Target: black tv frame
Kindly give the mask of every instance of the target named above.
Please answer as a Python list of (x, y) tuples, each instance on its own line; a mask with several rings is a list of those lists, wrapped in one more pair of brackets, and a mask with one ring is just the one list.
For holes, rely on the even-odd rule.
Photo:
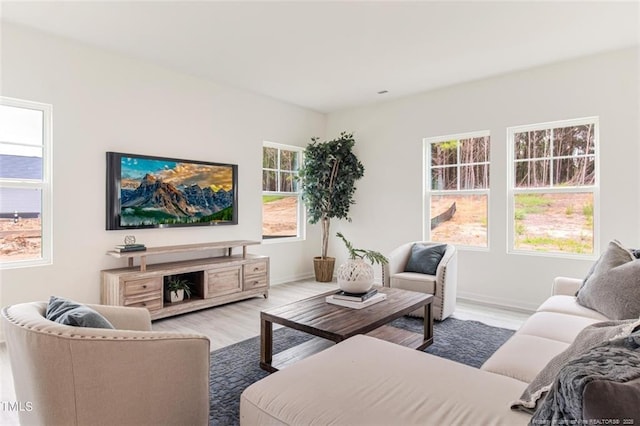
[[(179, 159), (175, 158), (116, 152), (106, 152), (106, 230), (151, 229), (155, 228), (176, 227), (207, 226), (238, 225), (238, 164), (211, 162), (207, 161)], [(232, 167), (233, 208), (232, 219), (228, 221), (194, 222), (190, 223), (160, 224), (125, 226), (121, 226), (121, 158), (128, 157), (152, 160), (187, 163), (213, 166)]]

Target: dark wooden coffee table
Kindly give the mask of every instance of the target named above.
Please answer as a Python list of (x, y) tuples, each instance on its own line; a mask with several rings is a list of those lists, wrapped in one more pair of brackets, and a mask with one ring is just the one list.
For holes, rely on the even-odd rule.
[[(378, 291), (387, 294), (386, 300), (361, 309), (355, 309), (329, 304), (324, 300), (327, 295), (334, 294), (336, 290), (261, 312), (261, 340), (260, 367), (273, 373), (290, 364), (328, 347), (358, 334), (365, 334), (395, 343), (421, 350), (430, 345), (433, 341), (432, 295), (387, 287), (376, 287)], [(316, 338), (277, 354), (273, 355), (273, 323), (279, 324), (317, 336)], [(391, 326), (387, 324), (421, 307), (425, 310), (423, 333), (417, 333)]]

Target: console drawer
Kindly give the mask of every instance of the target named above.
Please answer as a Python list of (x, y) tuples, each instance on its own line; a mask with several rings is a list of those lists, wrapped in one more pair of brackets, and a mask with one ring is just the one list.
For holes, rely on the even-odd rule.
[(146, 293), (162, 291), (162, 277), (152, 277), (150, 278), (145, 278), (141, 279), (131, 280), (124, 281), (124, 297), (131, 296)]
[(150, 294), (141, 295), (125, 298), (124, 305), (130, 307), (138, 307), (147, 308), (151, 312), (159, 310), (163, 308), (162, 292)]
[(256, 276), (252, 277), (245, 277), (244, 284), (244, 290), (249, 290), (261, 287), (266, 287), (267, 285), (267, 280), (266, 276)]
[(266, 260), (261, 262), (254, 262), (243, 265), (243, 271), (245, 276), (258, 275), (262, 275), (266, 276), (267, 270), (267, 264)]

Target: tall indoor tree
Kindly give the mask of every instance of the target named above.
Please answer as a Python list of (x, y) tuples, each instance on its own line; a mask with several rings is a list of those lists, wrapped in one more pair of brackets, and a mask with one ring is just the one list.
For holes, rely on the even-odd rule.
[(308, 221), (312, 224), (320, 222), (322, 227), (322, 244), (321, 257), (314, 257), (314, 268), (317, 281), (327, 282), (332, 280), (335, 263), (335, 258), (327, 256), (330, 230), (330, 222), (331, 218), (351, 220), (349, 216), (350, 205), (354, 204), (355, 182), (364, 176), (364, 167), (352, 150), (355, 143), (352, 133), (342, 132), (338, 138), (329, 141), (319, 142), (318, 138), (312, 138), (312, 143), (306, 147), (302, 166), (298, 173), (301, 184), (302, 197), (306, 207)]

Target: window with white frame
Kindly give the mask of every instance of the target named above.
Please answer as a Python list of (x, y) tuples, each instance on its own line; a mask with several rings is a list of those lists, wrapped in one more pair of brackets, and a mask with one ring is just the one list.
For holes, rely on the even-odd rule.
[(0, 267), (5, 268), (46, 264), (51, 262), (51, 152), (51, 123), (52, 109), (50, 105), (3, 97), (0, 97), (0, 261)]
[(593, 255), (597, 249), (597, 235), (595, 225), (597, 221), (598, 155), (598, 118), (586, 118), (508, 128), (509, 153), (512, 164), (510, 171), (509, 200), (509, 225), (510, 250), (517, 252), (557, 253), (573, 255)]
[(426, 210), (425, 235), (428, 240), (473, 247), (488, 247), (488, 215), (489, 193), (490, 151), (490, 136), (488, 131), (470, 133), (428, 138), (424, 139), (425, 152)]
[(262, 183), (263, 195), (262, 234), (264, 239), (303, 238), (303, 212), (300, 188), (297, 178), (302, 159), (303, 148), (267, 142), (263, 142), (263, 164)]

